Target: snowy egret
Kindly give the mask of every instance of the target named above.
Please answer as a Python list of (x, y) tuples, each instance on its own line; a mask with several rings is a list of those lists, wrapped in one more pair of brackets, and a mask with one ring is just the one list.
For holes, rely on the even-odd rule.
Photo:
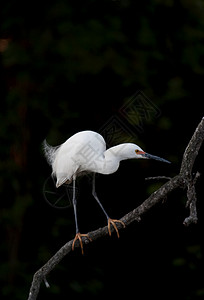
[(82, 131), (75, 134), (65, 141), (62, 145), (55, 147), (50, 146), (45, 140), (43, 146), (44, 148), (44, 152), (48, 162), (52, 167), (52, 175), (56, 177), (56, 186), (57, 188), (64, 184), (69, 184), (73, 181), (73, 203), (75, 220), (76, 230), (76, 234), (72, 246), (73, 251), (76, 240), (79, 240), (83, 255), (83, 246), (82, 237), (86, 237), (91, 240), (87, 234), (81, 234), (78, 227), (76, 203), (75, 186), (76, 177), (88, 172), (93, 172), (92, 194), (102, 209), (107, 219), (109, 236), (111, 233), (111, 224), (114, 228), (119, 238), (118, 227), (117, 229), (116, 223), (121, 223), (124, 228), (125, 226), (124, 222), (115, 219), (111, 219), (103, 207), (97, 196), (95, 189), (95, 173), (106, 174), (110, 174), (116, 172), (119, 167), (120, 161), (128, 159), (138, 158), (149, 159), (153, 159), (168, 163), (170, 162), (162, 158), (144, 152), (138, 145), (131, 143), (125, 143), (106, 149), (106, 144), (104, 138), (98, 133), (91, 131)]

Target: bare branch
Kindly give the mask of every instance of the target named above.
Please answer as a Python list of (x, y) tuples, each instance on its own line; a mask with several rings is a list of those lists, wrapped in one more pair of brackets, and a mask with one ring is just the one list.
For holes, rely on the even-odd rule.
[[(126, 226), (136, 221), (140, 221), (142, 215), (145, 213), (155, 205), (165, 199), (169, 193), (178, 188), (187, 189), (187, 205), (190, 210), (190, 216), (184, 220), (184, 224), (187, 225), (197, 222), (197, 217), (196, 202), (197, 200), (195, 188), (195, 183), (198, 177), (199, 177), (199, 173), (196, 173), (196, 177), (192, 178), (192, 169), (199, 150), (201, 146), (204, 139), (204, 118), (202, 118), (193, 135), (188, 145), (185, 150), (182, 161), (179, 175), (176, 176), (170, 179), (169, 177), (161, 176), (158, 178), (153, 177), (148, 179), (167, 179), (168, 181), (163, 185), (159, 189), (153, 193), (140, 205), (132, 211), (127, 214), (121, 219), (125, 224)], [(71, 252), (73, 240), (68, 242), (52, 256), (48, 262), (35, 273), (33, 279), (29, 294), (28, 300), (36, 300), (39, 292), (40, 286), (43, 280), (48, 288), (49, 285), (46, 279), (46, 277), (67, 254)], [(108, 235), (108, 230), (107, 226), (93, 231), (88, 233), (88, 234), (93, 242), (98, 239)], [(90, 240), (85, 238), (84, 242), (88, 244)], [(122, 225), (118, 224), (118, 228), (122, 228)], [(76, 243), (76, 247), (79, 247), (79, 243)]]
[(162, 176), (157, 176), (155, 177), (147, 177), (145, 178), (146, 182), (148, 180), (170, 180), (171, 178), (172, 177)]
[(202, 143), (204, 139), (204, 116), (201, 121), (197, 127), (188, 145), (185, 150), (182, 161), (181, 165), (180, 174), (186, 178), (190, 176), (191, 177), (192, 170), (195, 160), (197, 156)]
[(197, 223), (198, 218), (197, 217), (197, 210), (196, 205), (197, 199), (195, 187), (195, 184), (197, 180), (200, 176), (200, 174), (201, 173), (197, 172), (193, 180), (189, 181), (187, 188), (187, 199), (188, 199), (186, 203), (186, 207), (189, 207), (190, 211), (190, 213), (189, 217), (186, 218), (183, 223), (184, 225), (188, 226), (192, 223)]
[(44, 282), (46, 287), (49, 288), (50, 288), (50, 286), (45, 276), (44, 278)]

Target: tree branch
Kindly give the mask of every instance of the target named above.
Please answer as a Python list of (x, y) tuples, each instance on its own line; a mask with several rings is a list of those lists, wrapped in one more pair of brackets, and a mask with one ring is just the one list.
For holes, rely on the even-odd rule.
[(198, 171), (195, 176), (192, 180), (188, 182), (187, 191), (187, 195), (188, 201), (187, 199), (186, 207), (189, 207), (190, 211), (190, 216), (185, 219), (183, 223), (183, 224), (188, 226), (189, 225), (192, 223), (197, 223), (198, 218), (197, 217), (197, 212), (196, 205), (197, 199), (195, 187), (195, 184), (197, 180), (200, 176), (200, 174)]
[[(184, 222), (185, 225), (189, 225), (197, 222), (197, 217), (196, 202), (197, 200), (195, 188), (195, 183), (200, 174), (197, 172), (194, 178), (192, 176), (192, 172), (193, 166), (199, 150), (201, 146), (204, 139), (204, 118), (202, 118), (185, 150), (182, 161), (181, 166), (180, 173), (174, 177), (169, 180), (156, 191), (149, 196), (144, 202), (132, 211), (127, 214), (120, 219), (126, 224), (126, 226), (130, 224), (135, 221), (140, 221), (142, 215), (148, 211), (152, 207), (164, 199), (169, 193), (178, 188), (187, 189), (187, 201), (186, 205), (190, 210), (190, 216), (185, 219)], [(34, 275), (29, 294), (28, 300), (36, 300), (39, 292), (40, 286), (43, 280), (48, 288), (49, 286), (46, 277), (67, 254), (71, 252), (73, 240), (68, 242), (55, 253), (46, 264), (37, 271)], [(98, 239), (108, 235), (108, 231), (107, 226), (93, 231), (88, 233), (88, 234), (93, 242)], [(90, 243), (90, 240), (86, 238), (84, 241), (86, 244)], [(118, 228), (122, 227), (122, 225), (118, 224)], [(75, 247), (79, 247), (78, 242)]]
[(146, 182), (148, 180), (170, 180), (171, 178), (172, 177), (162, 176), (157, 176), (155, 177), (149, 177), (145, 178)]

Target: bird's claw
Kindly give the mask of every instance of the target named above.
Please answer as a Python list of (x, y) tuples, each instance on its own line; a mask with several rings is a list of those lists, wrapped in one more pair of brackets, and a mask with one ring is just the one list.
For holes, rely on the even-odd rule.
[(118, 239), (120, 236), (119, 237), (119, 232), (117, 227), (115, 223), (121, 223), (125, 229), (125, 223), (123, 221), (109, 218), (108, 221), (108, 230), (110, 237), (111, 235), (111, 223), (114, 228), (117, 234)]
[(79, 241), (82, 253), (83, 256), (84, 253), (83, 246), (82, 237), (85, 237), (89, 239), (89, 241), (93, 241), (92, 240), (88, 235), (89, 234), (86, 234), (76, 233), (76, 235), (73, 242), (72, 247), (72, 251), (74, 251), (75, 243), (78, 239)]

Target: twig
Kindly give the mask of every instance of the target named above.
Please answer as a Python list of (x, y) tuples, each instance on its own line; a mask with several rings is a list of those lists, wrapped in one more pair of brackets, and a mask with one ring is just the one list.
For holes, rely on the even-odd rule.
[(171, 180), (171, 177), (163, 176), (158, 176), (154, 177), (146, 177), (145, 180)]
[(47, 277), (44, 277), (44, 281), (46, 288), (50, 288), (50, 286), (46, 278)]
[[(188, 225), (192, 223), (196, 223), (197, 221), (196, 200), (197, 201), (195, 189), (195, 182), (199, 176), (198, 174), (192, 179), (192, 169), (199, 150), (204, 139), (204, 118), (202, 118), (193, 135), (184, 153), (181, 165), (180, 173), (176, 176), (170, 179), (163, 176), (159, 179), (168, 179), (168, 181), (157, 190), (147, 199), (140, 205), (132, 211), (127, 214), (121, 219), (126, 225), (126, 226), (136, 221), (140, 221), (142, 215), (148, 211), (152, 207), (164, 199), (169, 193), (178, 188), (187, 189), (187, 205), (190, 210), (190, 216), (184, 220), (184, 224)], [(71, 252), (72, 244), (73, 240), (68, 242), (55, 253), (46, 264), (37, 271), (34, 275), (29, 294), (28, 300), (36, 300), (38, 295), (41, 283), (43, 279), (47, 287), (49, 284), (45, 278), (67, 254)], [(98, 239), (108, 235), (108, 230), (107, 226), (93, 231), (88, 233), (88, 234), (93, 242)], [(85, 243), (89, 243), (89, 239), (85, 239)], [(76, 248), (80, 245), (76, 244)], [(117, 226), (120, 228), (120, 225)]]

